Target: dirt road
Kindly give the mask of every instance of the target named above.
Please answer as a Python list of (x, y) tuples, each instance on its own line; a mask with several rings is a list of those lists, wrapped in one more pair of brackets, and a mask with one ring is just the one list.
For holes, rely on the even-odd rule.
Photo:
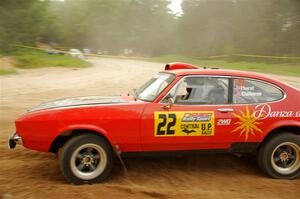
[[(19, 146), (14, 150), (8, 150), (6, 146), (6, 139), (8, 135), (14, 132), (13, 120), (27, 108), (42, 102), (58, 98), (87, 95), (106, 95), (123, 93), (139, 85), (162, 68), (161, 64), (140, 61), (102, 58), (89, 60), (94, 63), (94, 67), (81, 69), (51, 68), (25, 70), (15, 75), (0, 76), (0, 90), (1, 94), (0, 115), (0, 197), (7, 198), (67, 198), (71, 197), (82, 198), (175, 198), (250, 198), (300, 198), (300, 179), (289, 181), (271, 179), (262, 174), (256, 165), (255, 160), (248, 158), (237, 158), (230, 155), (201, 155), (193, 157), (171, 158), (146, 158), (126, 159), (125, 161), (129, 169), (126, 175), (119, 164), (116, 165), (109, 180), (103, 184), (76, 186), (66, 183), (59, 170), (56, 155), (31, 151)], [(273, 76), (300, 88), (300, 80), (296, 77)]]

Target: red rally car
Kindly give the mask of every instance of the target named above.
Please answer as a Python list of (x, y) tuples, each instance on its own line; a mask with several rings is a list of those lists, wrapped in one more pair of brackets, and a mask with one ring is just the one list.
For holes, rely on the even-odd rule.
[(183, 63), (172, 63), (166, 65), (164, 71), (157, 74), (139, 88), (134, 90), (127, 94), (119, 96), (102, 97), (98, 96), (63, 99), (50, 102), (34, 107), (15, 121), (17, 131), (9, 139), (9, 148), (14, 148), (17, 144), (21, 144), (30, 149), (47, 152), (59, 153), (59, 162), (62, 173), (69, 182), (77, 184), (101, 182), (108, 176), (112, 168), (114, 157), (122, 158), (126, 155), (172, 153), (179, 154), (184, 152), (201, 151), (210, 151), (236, 153), (256, 153), (260, 168), (273, 178), (294, 179), (300, 175), (300, 102), (300, 90), (259, 74), (234, 70), (206, 69)]

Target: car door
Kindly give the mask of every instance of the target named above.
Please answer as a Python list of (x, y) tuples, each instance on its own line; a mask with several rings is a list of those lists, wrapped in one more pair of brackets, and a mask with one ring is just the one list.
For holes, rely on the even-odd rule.
[[(233, 108), (229, 101), (232, 100), (229, 91), (229, 78), (223, 77), (201, 76), (188, 76), (182, 78), (159, 103), (151, 103), (147, 105), (144, 111), (141, 122), (142, 129), (141, 132), (141, 141), (143, 150), (148, 151), (188, 150), (207, 149), (222, 149), (230, 147), (230, 138), (229, 134)], [(168, 99), (172, 99), (174, 102), (171, 107), (167, 107)]]

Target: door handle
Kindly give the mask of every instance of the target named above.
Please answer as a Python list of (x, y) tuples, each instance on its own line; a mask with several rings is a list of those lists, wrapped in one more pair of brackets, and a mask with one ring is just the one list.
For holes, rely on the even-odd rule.
[(235, 110), (232, 108), (220, 108), (216, 110), (220, 112), (223, 113), (232, 112)]
[(172, 106), (168, 104), (161, 106), (162, 109), (167, 110), (171, 109)]

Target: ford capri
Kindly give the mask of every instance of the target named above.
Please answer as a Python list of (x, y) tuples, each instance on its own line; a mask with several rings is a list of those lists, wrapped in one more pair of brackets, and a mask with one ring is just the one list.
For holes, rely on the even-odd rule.
[(56, 100), (39, 105), (30, 109), (15, 121), (16, 131), (9, 138), (8, 142), (9, 148), (14, 148), (18, 143), (29, 149), (59, 154), (59, 163), (62, 173), (68, 182), (75, 184), (90, 184), (104, 181), (109, 175), (112, 169), (114, 161), (118, 158), (122, 161), (123, 157), (132, 155), (180, 154), (198, 151), (205, 152), (223, 152), (237, 154), (253, 154), (257, 156), (258, 164), (263, 171), (272, 178), (287, 179), (296, 179), (300, 174), (300, 102), (300, 93), (298, 89), (260, 74), (245, 71), (201, 68), (193, 65), (182, 63), (170, 63), (165, 66), (165, 70), (157, 74), (140, 87), (120, 96), (102, 96), (80, 97)]

